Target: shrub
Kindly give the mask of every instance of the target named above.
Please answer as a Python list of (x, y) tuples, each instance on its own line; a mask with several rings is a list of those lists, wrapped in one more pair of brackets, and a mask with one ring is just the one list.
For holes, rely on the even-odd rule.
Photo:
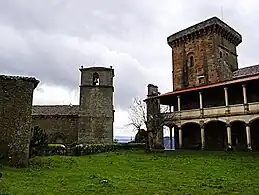
[(118, 150), (122, 150), (127, 149), (125, 150), (134, 149), (143, 149), (145, 148), (145, 144), (143, 143), (128, 143), (126, 144), (87, 144), (85, 145), (81, 144), (77, 145), (72, 148), (71, 148), (73, 157), (74, 156), (78, 156), (92, 154), (98, 153), (107, 152)]

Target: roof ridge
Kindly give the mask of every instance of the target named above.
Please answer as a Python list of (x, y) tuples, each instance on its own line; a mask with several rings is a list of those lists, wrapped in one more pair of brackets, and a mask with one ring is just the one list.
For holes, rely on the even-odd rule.
[(233, 72), (237, 72), (236, 71), (248, 68), (253, 68), (251, 67), (259, 66), (259, 64), (255, 64), (257, 65), (253, 65), (240, 68)]

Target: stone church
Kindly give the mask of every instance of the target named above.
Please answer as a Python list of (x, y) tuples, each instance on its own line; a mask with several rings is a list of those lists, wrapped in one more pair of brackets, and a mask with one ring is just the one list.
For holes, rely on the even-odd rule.
[[(259, 65), (254, 65), (244, 68), (239, 68), (238, 60), (237, 47), (242, 41), (242, 36), (230, 26), (218, 18), (213, 17), (171, 35), (167, 38), (167, 42), (172, 51), (172, 79), (173, 91), (162, 94), (158, 94), (158, 87), (153, 85), (149, 85), (148, 90), (148, 96), (146, 100), (149, 114), (148, 119), (152, 121), (151, 115), (160, 108), (160, 104), (168, 106), (168, 112), (161, 114), (167, 118), (163, 125), (169, 127), (171, 138), (174, 130), (175, 149), (183, 148), (186, 149), (195, 149), (222, 150), (228, 148), (233, 148), (236, 150), (251, 150), (255, 151), (259, 150), (259, 91), (256, 89), (259, 84)], [(152, 101), (157, 103), (154, 109), (148, 103)]]
[(95, 67), (85, 68), (81, 67), (81, 73), (80, 96), (79, 105), (32, 105), (32, 127), (38, 126), (42, 129), (45, 130), (49, 137), (49, 142), (54, 143), (70, 144), (75, 142), (82, 143), (111, 143), (113, 140), (113, 126), (114, 118), (113, 95), (114, 89), (113, 85), (114, 69), (102, 67)]
[(45, 106), (41, 105), (32, 106), (33, 98), (33, 92), (40, 82), (33, 77), (27, 77), (0, 75), (0, 159), (14, 166), (24, 167), (28, 166), (29, 152), (29, 146), (31, 135), (31, 128), (37, 126), (46, 131), (49, 136), (49, 142), (56, 143), (61, 143), (68, 145), (76, 142), (85, 144), (90, 143), (109, 143), (113, 142), (113, 133), (114, 111), (113, 97), (114, 89), (113, 85), (114, 71), (112, 67), (108, 68), (104, 67), (89, 67), (87, 68), (81, 67), (81, 73), (80, 96), (79, 105), (60, 105), (56, 106), (48, 105)]

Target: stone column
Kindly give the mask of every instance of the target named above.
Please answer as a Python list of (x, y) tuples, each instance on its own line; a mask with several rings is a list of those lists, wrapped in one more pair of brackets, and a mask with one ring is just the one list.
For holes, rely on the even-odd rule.
[(232, 143), (231, 130), (231, 125), (229, 124), (227, 124), (227, 138), (228, 148), (232, 148)]
[(251, 135), (250, 128), (250, 124), (246, 124), (246, 134), (247, 144), (247, 148), (248, 150), (252, 150), (251, 143)]
[(179, 148), (182, 148), (182, 128), (180, 126), (179, 131)]
[(229, 106), (228, 97), (228, 88), (226, 87), (224, 87), (225, 100), (225, 104), (227, 108)]
[(172, 127), (170, 127), (170, 149), (173, 149), (173, 145), (172, 138), (173, 140), (172, 131)]
[(243, 92), (244, 104), (247, 104), (248, 103), (247, 100), (246, 85), (244, 83), (242, 86)]
[(245, 111), (248, 111), (248, 104), (247, 97), (246, 86), (244, 83), (242, 86), (243, 91), (243, 95), (244, 107)]
[(178, 104), (178, 111), (181, 111), (181, 103), (180, 96), (177, 96)]
[(201, 125), (201, 149), (204, 150), (205, 146), (205, 134), (204, 125)]
[(202, 92), (199, 92), (199, 97), (200, 105), (200, 109), (203, 109), (203, 101)]

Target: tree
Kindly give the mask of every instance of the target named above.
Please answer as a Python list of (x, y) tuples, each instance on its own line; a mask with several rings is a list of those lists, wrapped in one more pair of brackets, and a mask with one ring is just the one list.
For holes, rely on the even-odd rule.
[[(146, 150), (150, 150), (150, 147), (154, 147), (156, 144), (156, 136), (157, 138), (158, 133), (161, 129), (161, 127), (163, 131), (163, 125), (173, 116), (164, 114), (169, 110), (167, 106), (162, 106), (160, 112), (154, 115), (152, 120), (148, 122), (147, 113), (147, 107), (145, 102), (138, 98), (133, 99), (133, 104), (129, 109), (129, 124), (127, 124), (127, 126), (131, 126), (136, 130), (138, 131), (137, 135), (139, 136), (143, 136), (145, 138), (146, 146)], [(151, 125), (152, 128), (148, 128), (148, 125)], [(148, 129), (152, 129), (153, 130), (148, 130)]]
[(39, 126), (35, 126), (35, 127), (31, 129), (31, 133), (30, 148), (30, 157), (32, 154), (34, 149), (35, 152), (35, 150), (37, 151), (41, 151), (41, 150), (48, 142), (48, 137), (45, 131), (40, 128)]

